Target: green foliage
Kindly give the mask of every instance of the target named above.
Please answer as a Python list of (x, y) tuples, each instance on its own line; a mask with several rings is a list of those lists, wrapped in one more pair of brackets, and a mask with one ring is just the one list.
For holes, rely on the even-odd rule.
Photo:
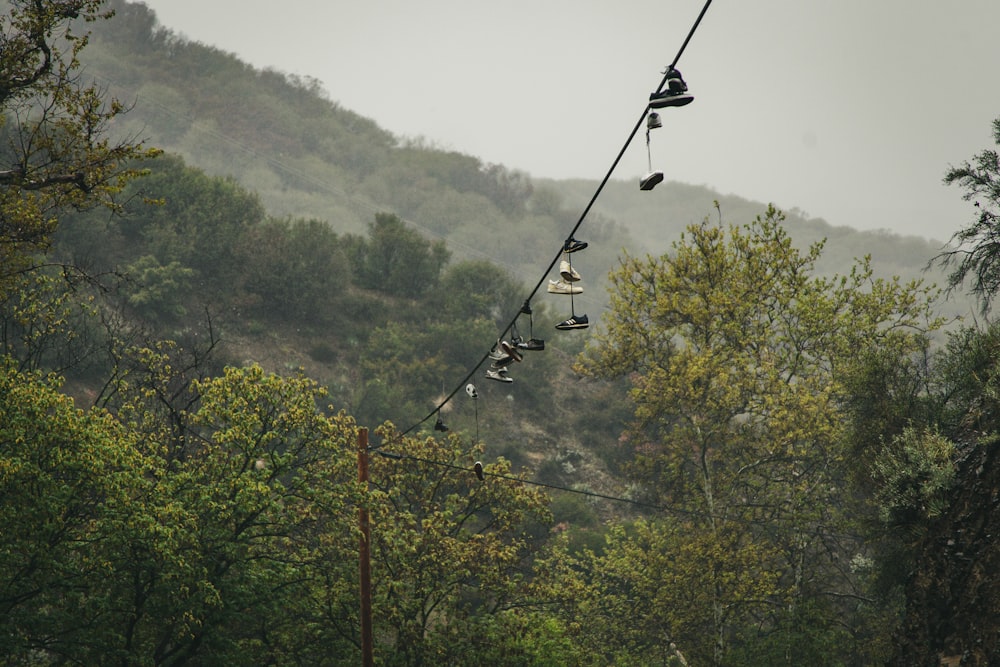
[[(221, 376), (189, 383), (198, 405), (191, 410), (173, 408), (164, 414), (176, 422), (166, 424), (152, 411), (163, 385), (144, 390), (142, 382), (123, 386), (120, 413), (143, 436), (142, 447), (151, 458), (149, 493), (140, 512), (120, 537), (125, 558), (115, 562), (99, 594), (122, 615), (116, 649), (138, 661), (196, 661), (220, 664), (308, 663), (340, 665), (336, 656), (354, 653), (327, 615), (328, 608), (354, 603), (353, 568), (343, 568), (355, 546), (342, 538), (351, 535), (349, 507), (358, 501), (360, 490), (355, 487), (351, 451), (357, 438), (353, 421), (343, 415), (326, 416), (319, 405), (325, 394), (312, 380), (267, 375), (258, 367), (228, 370)], [(153, 375), (171, 374), (160, 353), (145, 351)]]
[[(41, 270), (23, 275), (55, 239), (53, 259), (132, 274), (124, 293), (135, 309), (195, 340), (188, 311), (196, 300), (210, 305), (240, 359), (266, 355), (269, 369), (316, 361), (336, 367), (331, 381), (363, 424), (422, 417), (483, 355), (527, 295), (515, 277), (549, 260), (575, 216), (562, 201), (586, 201), (593, 184), (535, 189), (523, 174), (395, 137), (324, 98), (317, 81), (254, 69), (217, 49), (188, 43), (158, 26), (148, 7), (109, 0), (122, 22), (95, 26), (102, 43), (94, 71), (135, 92), (143, 116), (131, 122), (110, 102), (103, 121), (151, 130), (219, 178), (165, 157), (142, 182), (124, 187), (145, 153), (136, 143), (99, 169), (85, 175), (88, 192), (64, 171), (43, 182), (4, 182), (3, 343), (22, 368), (55, 368), (94, 352), (81, 316), (96, 311), (107, 328), (101, 341), (117, 363), (108, 376), (74, 388), (112, 411), (75, 412), (52, 380), (8, 370), (0, 386), (0, 482), (5, 500), (0, 654), (40, 664), (357, 664), (356, 508), (363, 503), (374, 513), (376, 652), (382, 664), (639, 665), (816, 663), (873, 664), (884, 660), (899, 603), (875, 595), (870, 554), (903, 553), (870, 533), (850, 482), (864, 472), (886, 506), (930, 508), (912, 522), (921, 526), (949, 506), (949, 445), (996, 430), (995, 340), (969, 331), (952, 339), (947, 354), (932, 359), (925, 335), (938, 324), (927, 314), (932, 290), (896, 279), (878, 280), (868, 258), (845, 277), (816, 278), (848, 255), (820, 243), (797, 250), (776, 210), (739, 229), (697, 224), (662, 258), (625, 257), (612, 278), (612, 309), (578, 366), (601, 380), (574, 381), (564, 369), (582, 337), (550, 338), (546, 352), (516, 366), (515, 389), (485, 383), (473, 422), (470, 404), (449, 403), (447, 439), (402, 437), (387, 426), (379, 432), (384, 457), (372, 452), (372, 492), (354, 483), (355, 419), (324, 408), (329, 399), (314, 379), (276, 376), (255, 365), (221, 370), (215, 329), (200, 348), (157, 340), (104, 302), (98, 309)], [(481, 416), (491, 451), (543, 463), (536, 479), (572, 484), (581, 478), (577, 446), (600, 450), (590, 459), (635, 476), (629, 493), (667, 508), (657, 519), (627, 523), (576, 495), (562, 493), (553, 501), (556, 528), (536, 487), (519, 483), (513, 465), (478, 443)], [(585, 229), (592, 248), (580, 260), (590, 294), (599, 292), (600, 272), (630, 240), (624, 229), (595, 209)], [(646, 211), (640, 225), (658, 249), (701, 204)], [(53, 138), (18, 101), (2, 129), (7, 138)], [(64, 26), (70, 7), (93, 13), (102, 2), (67, 1), (13, 6)], [(451, 260), (443, 240), (427, 240), (417, 229), (431, 229), (469, 255), (487, 247), (494, 262)], [(40, 98), (97, 110), (95, 96), (41, 92)], [(537, 331), (561, 318), (535, 303)], [(538, 458), (538, 442), (555, 440), (556, 457)], [(377, 214), (361, 237), (369, 211), (386, 204), (399, 214)], [(811, 224), (796, 240), (839, 231)], [(476, 457), (487, 461), (484, 482), (469, 471)], [(93, 203), (106, 204), (122, 216), (98, 215)], [(605, 215), (633, 217), (616, 203)]]
[(0, 351), (8, 360), (15, 360), (20, 370), (33, 370), (50, 369), (61, 371), (72, 367), (79, 372), (89, 356), (94, 352), (95, 341), (91, 339), (89, 324), (95, 309), (93, 297), (78, 285), (68, 284), (65, 275), (40, 268), (9, 281), (6, 297), (0, 301)]
[(213, 290), (225, 294), (230, 291), (242, 269), (241, 257), (233, 250), (238, 249), (247, 230), (263, 221), (265, 216), (258, 197), (230, 179), (207, 176), (198, 170), (185, 167), (182, 160), (173, 157), (161, 159), (137, 189), (140, 198), (130, 206), (119, 225), (130, 255), (140, 243), (163, 264), (177, 261), (194, 270)]
[(432, 242), (426, 239), (417, 231), (407, 228), (401, 219), (394, 215), (379, 213), (369, 227), (369, 239), (356, 241), (353, 258), (357, 284), (366, 288), (404, 297), (419, 297), (435, 287), (443, 268), (450, 256), (443, 242)]
[[(952, 289), (961, 286), (967, 278), (971, 278), (970, 291), (977, 297), (984, 313), (988, 311), (993, 297), (1000, 288), (1000, 237), (997, 232), (1000, 221), (1000, 157), (995, 149), (986, 149), (975, 156), (973, 163), (967, 161), (959, 167), (950, 168), (943, 179), (946, 184), (959, 184), (964, 190), (963, 199), (974, 202), (976, 217), (972, 223), (954, 234), (951, 241), (954, 247), (938, 255), (935, 259), (942, 265), (953, 268), (948, 279)], [(995, 144), (1000, 145), (1000, 118), (993, 120), (993, 136)]]
[(153, 255), (143, 255), (124, 269), (130, 280), (130, 290), (127, 298), (128, 304), (143, 316), (168, 321), (174, 320), (186, 314), (184, 303), (187, 299), (191, 283), (195, 272), (174, 260), (164, 267)]
[[(657, 569), (675, 568), (704, 585), (702, 598), (665, 605), (673, 616), (660, 620), (677, 635), (697, 632), (706, 642), (692, 649), (705, 663), (724, 664), (731, 645), (747, 640), (742, 631), (753, 626), (762, 637), (785, 623), (777, 609), (813, 603), (822, 590), (853, 591), (856, 582), (836, 564), (858, 549), (846, 511), (850, 505), (842, 445), (846, 435), (840, 410), (846, 379), (860, 350), (885, 348), (914, 352), (923, 350), (924, 333), (938, 326), (929, 309), (932, 291), (919, 285), (873, 279), (867, 260), (860, 261), (848, 276), (821, 279), (812, 275), (822, 244), (801, 255), (781, 226), (782, 215), (773, 209), (741, 229), (704, 224), (691, 227), (669, 255), (642, 260), (626, 257), (613, 277), (612, 310), (579, 367), (589, 373), (616, 377), (628, 372), (636, 421), (628, 434), (636, 453), (634, 471), (660, 501), (687, 513), (683, 532), (675, 527), (669, 553), (692, 553), (691, 565), (664, 564)], [(841, 624), (845, 611), (823, 606), (828, 624)], [(840, 527), (835, 534), (817, 530), (817, 526)], [(712, 564), (706, 571), (694, 570), (696, 562)], [(740, 554), (753, 554), (753, 564), (742, 561)], [(657, 557), (640, 551), (633, 558)]]
[(141, 500), (147, 466), (128, 431), (101, 410), (78, 411), (53, 378), (16, 372), (5, 357), (0, 363), (0, 499), (0, 525), (4, 529), (0, 550), (0, 652), (10, 664), (42, 664), (41, 655), (80, 659), (88, 645), (110, 648), (109, 639), (117, 630), (109, 616), (116, 609), (100, 596), (116, 570), (120, 532), (131, 523)]
[(105, 16), (101, 0), (63, 0), (45, 3), (11, 0), (4, 22), (4, 46), (0, 54), (0, 202), (0, 296), (6, 288), (7, 280), (32, 266), (34, 253), (46, 249), (57, 224), (54, 212), (60, 209), (98, 206), (119, 207), (115, 199), (127, 182), (140, 173), (134, 164), (158, 153), (129, 138), (117, 141), (108, 137), (111, 125), (128, 110), (121, 102), (106, 97), (101, 87), (81, 84), (79, 54), (88, 42), (86, 34), (79, 32), (82, 22), (90, 23)]
[(326, 224), (316, 220), (304, 221), (272, 220), (258, 225), (250, 230), (242, 252), (246, 259), (246, 290), (260, 298), (259, 311), (270, 319), (295, 321), (313, 324), (333, 323), (341, 312), (343, 296), (350, 284), (351, 273), (347, 258), (341, 247), (338, 236)]
[(456, 664), (483, 664), (475, 643), (458, 639), (471, 636), (482, 619), (500, 614), (523, 595), (522, 573), (532, 551), (529, 523), (548, 519), (545, 497), (536, 489), (523, 485), (512, 474), (509, 462), (501, 459), (485, 464), (486, 479), (480, 482), (472, 470), (474, 458), (482, 453), (481, 447), (468, 447), (453, 436), (444, 441), (398, 437), (387, 427), (378, 430), (391, 456), (372, 458), (371, 467), (373, 486), (379, 490), (372, 511), (374, 552), (378, 554), (374, 561), (376, 635), (385, 638), (382, 650), (387, 665)]
[(938, 433), (907, 428), (884, 449), (881, 457), (875, 461), (873, 474), (879, 482), (876, 494), (880, 504), (880, 513), (884, 521), (897, 520), (915, 514), (928, 520), (941, 515), (948, 505), (948, 494), (954, 482), (956, 470), (954, 462), (955, 448), (953, 443)]

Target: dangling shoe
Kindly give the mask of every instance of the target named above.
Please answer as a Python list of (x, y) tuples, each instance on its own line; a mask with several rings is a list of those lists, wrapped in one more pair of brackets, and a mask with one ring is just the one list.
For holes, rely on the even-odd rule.
[(545, 345), (544, 340), (540, 339), (531, 338), (526, 341), (521, 341), (517, 343), (518, 348), (530, 351), (540, 351), (545, 349)]
[(670, 72), (666, 82), (667, 88), (659, 93), (653, 92), (649, 98), (649, 107), (656, 109), (670, 107), (678, 107), (686, 105), (693, 101), (694, 97), (687, 93), (688, 88), (681, 75), (680, 70), (672, 69)]
[(563, 251), (567, 253), (572, 253), (580, 251), (586, 249), (589, 243), (585, 242), (578, 241), (572, 238), (568, 238), (564, 244)]
[(499, 370), (503, 369), (504, 370), (516, 360), (513, 356), (506, 355), (498, 359), (493, 360), (490, 367)]
[(493, 362), (493, 364), (499, 367), (505, 366), (514, 361), (514, 358), (503, 350), (500, 345), (500, 340), (490, 351), (488, 355), (489, 359)]
[(512, 383), (513, 379), (506, 375), (506, 369), (500, 369), (488, 368), (485, 374), (487, 378), (501, 382), (508, 383)]
[(584, 314), (585, 315), (576, 315), (560, 323), (555, 325), (556, 329), (564, 330), (577, 329), (584, 329), (589, 327), (588, 315)]
[(643, 177), (640, 182), (640, 190), (645, 191), (651, 190), (658, 184), (663, 181), (664, 177), (663, 173), (660, 171), (654, 171)]
[(573, 268), (567, 260), (562, 260), (560, 264), (560, 274), (563, 280), (567, 282), (576, 282), (581, 280), (580, 274)]
[(509, 342), (501, 340), (500, 342), (500, 346), (504, 353), (513, 358), (513, 360), (518, 362), (522, 361), (523, 357), (516, 347)]
[(444, 423), (440, 416), (438, 416), (436, 422), (434, 426), (434, 431), (445, 432), (449, 431), (449, 429)]
[(583, 292), (583, 288), (579, 286), (570, 284), (560, 279), (561, 280), (550, 280), (546, 290), (550, 293), (571, 295), (580, 294)]

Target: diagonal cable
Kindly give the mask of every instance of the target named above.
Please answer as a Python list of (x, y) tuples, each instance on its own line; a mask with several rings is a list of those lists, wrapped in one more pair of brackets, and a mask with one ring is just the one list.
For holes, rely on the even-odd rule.
[[(644, 122), (649, 111), (649, 106), (647, 105), (596, 190), (567, 237), (566, 242), (573, 240), (576, 234), (616, 169), (635, 136)], [(438, 413), (474, 375), (491, 355), (487, 351), (480, 360), (444, 399), (424, 417), (403, 431), (400, 435), (405, 435)], [(712, 0), (706, 1), (672, 62), (666, 69), (655, 93), (660, 93), (689, 43), (711, 4)], [(544, 271), (525, 301), (526, 306), (533, 299), (552, 270), (559, 260), (565, 247), (565, 242)], [(514, 326), (521, 313), (520, 310), (500, 333), (502, 338)]]

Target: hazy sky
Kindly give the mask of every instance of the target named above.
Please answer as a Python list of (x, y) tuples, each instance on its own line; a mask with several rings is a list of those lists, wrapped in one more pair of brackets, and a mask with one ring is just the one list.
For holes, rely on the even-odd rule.
[[(993, 146), (990, 123), (1000, 116), (1000, 35), (1000, 0), (715, 0), (678, 64), (696, 100), (686, 107), (661, 111), (665, 127), (652, 133), (652, 168), (664, 171), (667, 179), (710, 186), (721, 192), (797, 209), (836, 225), (896, 231), (944, 240), (972, 219), (971, 204), (961, 200), (962, 190), (940, 183), (945, 170)], [(509, 0), (489, 3), (473, 0), (146, 0), (164, 26), (185, 37), (233, 52), (252, 65), (317, 78), (335, 101), (399, 136), (425, 138), (430, 143), (542, 177), (603, 179), (703, 5), (705, 0)], [(647, 169), (645, 133), (640, 130), (613, 177), (637, 180)], [(640, 193), (636, 196), (663, 197), (664, 208), (671, 205), (663, 190)]]

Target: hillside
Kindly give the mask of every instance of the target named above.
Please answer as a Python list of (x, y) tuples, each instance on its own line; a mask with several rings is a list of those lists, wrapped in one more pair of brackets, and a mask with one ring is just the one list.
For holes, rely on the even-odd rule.
[[(484, 164), (479, 159), (400, 137), (330, 100), (316, 82), (256, 69), (211, 46), (187, 42), (160, 25), (148, 7), (116, 1), (114, 21), (96, 24), (93, 44), (85, 53), (85, 71), (121, 99), (134, 100), (134, 107), (118, 131), (143, 138), (210, 176), (231, 179), (259, 199), (263, 215), (294, 221), (320, 220), (338, 235), (363, 236), (378, 212), (390, 212), (429, 241), (444, 243), (453, 261), (488, 262), (514, 281), (502, 300), (488, 309), (495, 328), (507, 324), (532, 287), (542, 281), (533, 319), (547, 340), (546, 363), (535, 359), (521, 371), (526, 379), (505, 400), (518, 401), (523, 419), (511, 425), (496, 408), (475, 416), (460, 401), (447, 404), (462, 428), (503, 442), (499, 451), (517, 462), (555, 471), (569, 451), (590, 461), (574, 479), (556, 475), (561, 481), (579, 481), (606, 489), (620, 485), (606, 476), (602, 461), (614, 464), (616, 453), (601, 444), (615, 441), (623, 420), (622, 397), (610, 401), (611, 422), (599, 424), (577, 410), (550, 411), (559, 400), (587, 406), (607, 398), (604, 387), (576, 379), (569, 369), (588, 332), (566, 337), (551, 327), (566, 316), (564, 298), (546, 295), (542, 274), (596, 189), (597, 181), (537, 181), (509, 166)], [(426, 415), (496, 338), (487, 333), (452, 356), (451, 371), (412, 385), (405, 401), (372, 400), (374, 385), (404, 380), (393, 372), (383, 377), (355, 366), (359, 346), (372, 344), (370, 335), (383, 336), (393, 318), (425, 330), (435, 327), (434, 314), (418, 303), (402, 303), (382, 291), (366, 289), (363, 278), (340, 306), (341, 317), (311, 321), (276, 320), (244, 307), (241, 315), (215, 315), (223, 333), (219, 353), (236, 363), (254, 360), (274, 370), (301, 368), (330, 388), (336, 403), (376, 422), (387, 417), (406, 427)], [(623, 251), (634, 254), (665, 252), (689, 224), (718, 216), (713, 203), (718, 200), (723, 221), (742, 225), (760, 214), (767, 205), (717, 193), (708, 187), (666, 182), (651, 193), (640, 192), (635, 183), (611, 179), (577, 235), (591, 244), (577, 262), (587, 290), (573, 301), (595, 323), (606, 306), (605, 279)], [(923, 269), (941, 245), (921, 239), (835, 227), (789, 210), (785, 224), (798, 247), (828, 239), (818, 269), (829, 274), (848, 271), (855, 258), (870, 253), (877, 276), (942, 280)], [(457, 289), (493, 294), (496, 287), (471, 281)], [(942, 306), (949, 316), (967, 313), (969, 305), (959, 301)], [(202, 294), (187, 305), (186, 311), (197, 314), (211, 299)], [(399, 316), (415, 307), (425, 309), (424, 317)], [(448, 342), (442, 339), (427, 342), (433, 354)], [(147, 183), (144, 192), (153, 197), (164, 196)], [(545, 437), (556, 429), (573, 436)]]
[[(118, 0), (0, 1), (7, 13), (0, 71), (5, 118), (0, 218), (0, 490), (5, 548), (0, 550), (0, 653), (16, 664), (358, 664), (371, 611), (380, 665), (531, 665), (992, 664), (997, 642), (995, 588), (989, 581), (997, 488), (995, 435), (1000, 429), (1000, 326), (960, 327), (950, 317), (970, 309), (961, 299), (941, 304), (918, 279), (941, 280), (925, 268), (940, 242), (831, 226), (821, 219), (674, 181), (641, 193), (634, 182), (611, 180), (578, 232), (575, 225), (597, 182), (546, 180), (393, 133), (331, 101), (315, 82), (249, 67), (230, 54), (176, 37), (143, 5)], [(78, 25), (96, 30), (77, 81), (73, 47)], [(559, 275), (584, 291), (572, 297), (545, 288)], [(980, 155), (984, 184), (995, 183), (995, 152)], [(998, 197), (984, 190), (983, 220), (993, 221)], [(129, 108), (103, 103), (106, 92), (135, 103)]]
[[(324, 220), (339, 232), (362, 232), (376, 211), (390, 211), (430, 238), (444, 240), (457, 258), (486, 259), (507, 268), (515, 277), (533, 285), (595, 191), (600, 173), (591, 181), (533, 180), (514, 165), (484, 164), (475, 157), (438, 149), (433, 144), (398, 136), (336, 103), (336, 82), (328, 82), (333, 99), (328, 98), (318, 82), (250, 67), (232, 55), (206, 45), (189, 43), (157, 23), (154, 13), (143, 5), (116, 2), (117, 19), (98, 28), (93, 47), (86, 54), (87, 73), (108, 86), (111, 93), (136, 103), (124, 131), (134, 132), (210, 174), (230, 176), (257, 194), (272, 215)], [(613, 266), (620, 251), (661, 253), (690, 224), (716, 215), (712, 203), (719, 200), (724, 221), (742, 225), (762, 212), (767, 204), (721, 194), (708, 187), (667, 181), (651, 193), (641, 193), (634, 182), (611, 179), (580, 232), (594, 242), (588, 260), (589, 278), (598, 279)], [(929, 259), (939, 251), (942, 242), (831, 226), (820, 218), (807, 219), (792, 209), (786, 222), (796, 243), (804, 246), (822, 238), (828, 239), (823, 271), (845, 271), (854, 258), (870, 252), (878, 275), (920, 276)], [(940, 273), (930, 272), (927, 279), (940, 283)]]

